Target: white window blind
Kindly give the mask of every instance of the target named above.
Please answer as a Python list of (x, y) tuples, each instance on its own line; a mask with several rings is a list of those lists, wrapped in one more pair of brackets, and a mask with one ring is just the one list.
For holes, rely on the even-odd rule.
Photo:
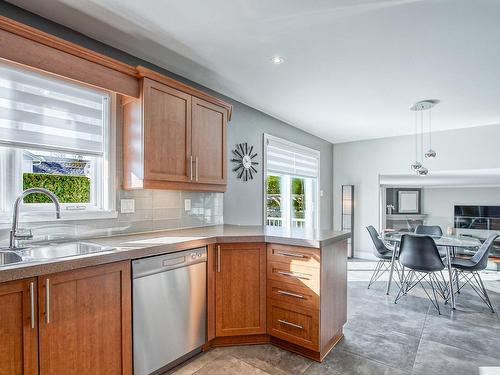
[(75, 85), (65, 81), (52, 78), (29, 71), (18, 69), (8, 65), (0, 64), (0, 143), (13, 147), (53, 150), (63, 150), (74, 153), (103, 156), (104, 152), (104, 125), (107, 119), (108, 94), (93, 89)]
[(283, 174), (313, 178), (317, 178), (319, 174), (319, 161), (320, 155), (319, 151), (315, 150), (271, 136), (266, 135), (266, 161), (267, 171), (279, 174)]

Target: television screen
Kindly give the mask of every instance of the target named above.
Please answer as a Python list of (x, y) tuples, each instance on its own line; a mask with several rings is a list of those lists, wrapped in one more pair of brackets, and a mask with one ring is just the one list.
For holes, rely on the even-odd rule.
[(500, 206), (490, 206), (468, 205), (456, 205), (454, 208), (454, 228), (491, 230), (500, 230)]

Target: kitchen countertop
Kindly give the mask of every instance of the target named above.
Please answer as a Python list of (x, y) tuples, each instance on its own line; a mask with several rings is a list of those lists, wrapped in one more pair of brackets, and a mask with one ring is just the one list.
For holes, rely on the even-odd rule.
[(87, 240), (98, 244), (112, 246), (113, 250), (69, 257), (33, 262), (20, 263), (6, 266), (0, 266), (0, 282), (36, 276), (124, 260), (129, 260), (205, 246), (214, 243), (255, 242), (265, 242), (317, 248), (321, 248), (333, 243), (347, 239), (351, 236), (350, 232), (340, 231), (307, 231), (299, 229), (289, 230), (277, 227), (226, 225), (211, 226), (163, 231), (148, 232), (135, 234), (92, 238)]

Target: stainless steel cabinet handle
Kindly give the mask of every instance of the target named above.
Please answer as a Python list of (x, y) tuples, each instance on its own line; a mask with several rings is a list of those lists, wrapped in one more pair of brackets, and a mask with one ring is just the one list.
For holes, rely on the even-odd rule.
[(297, 278), (300, 279), (309, 280), (311, 279), (303, 274), (291, 272), (281, 271), (277, 271), (276, 273), (286, 276)]
[(281, 290), (277, 290), (277, 293), (280, 294), (296, 298), (302, 299), (306, 298), (302, 295), (286, 291)]
[(30, 282), (30, 316), (31, 328), (34, 329), (35, 327), (35, 307), (34, 288), (34, 282)]
[(304, 327), (298, 324), (292, 323), (285, 320), (283, 320), (279, 319), (278, 322), (283, 324), (291, 326), (299, 329), (303, 329)]
[(50, 280), (48, 279), (46, 279), (45, 288), (46, 296), (45, 294), (46, 301), (45, 312), (46, 324), (49, 324), (50, 322)]
[(195, 178), (197, 182), (199, 178), (198, 177), (198, 171), (199, 167), (198, 169), (199, 163), (198, 156), (196, 156), (195, 161)]
[(220, 255), (221, 249), (219, 244), (217, 247), (217, 271), (219, 274), (221, 270), (220, 263)]
[(307, 258), (307, 256), (303, 254), (299, 253), (290, 252), (286, 252), (278, 251), (277, 254), (283, 256), (289, 257), (302, 258)]
[(194, 180), (193, 179), (193, 158), (191, 154), (190, 156), (190, 181)]

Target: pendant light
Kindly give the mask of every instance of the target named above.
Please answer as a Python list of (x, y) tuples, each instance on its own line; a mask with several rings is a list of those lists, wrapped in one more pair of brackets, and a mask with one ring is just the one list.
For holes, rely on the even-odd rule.
[[(417, 102), (410, 107), (410, 110), (415, 112), (415, 161), (411, 165), (411, 169), (416, 172), (420, 176), (425, 176), (430, 172), (418, 159), (418, 138), (419, 134), (418, 127), (418, 113), (420, 113), (421, 126), (420, 133), (420, 138), (421, 142), (420, 144), (421, 158), (422, 162), (424, 157), (428, 159), (432, 159), (436, 156), (436, 152), (432, 149), (431, 144), (431, 115), (430, 111), (432, 107), (439, 103), (439, 100), (431, 99)], [(423, 111), (425, 111), (428, 110), (429, 116), (429, 147), (428, 151), (424, 154), (423, 150), (424, 136), (424, 116)]]
[(415, 160), (411, 165), (411, 169), (416, 172), (417, 171), (421, 168), (422, 168), (422, 164), (418, 161), (418, 124), (417, 126), (418, 121), (417, 116), (417, 112), (415, 112)]
[(436, 150), (435, 152), (432, 148), (432, 138), (431, 132), (432, 134), (431, 123), (431, 114), (432, 108), (429, 108), (429, 148), (427, 152), (425, 154), (425, 158), (430, 159), (432, 159), (436, 157)]

